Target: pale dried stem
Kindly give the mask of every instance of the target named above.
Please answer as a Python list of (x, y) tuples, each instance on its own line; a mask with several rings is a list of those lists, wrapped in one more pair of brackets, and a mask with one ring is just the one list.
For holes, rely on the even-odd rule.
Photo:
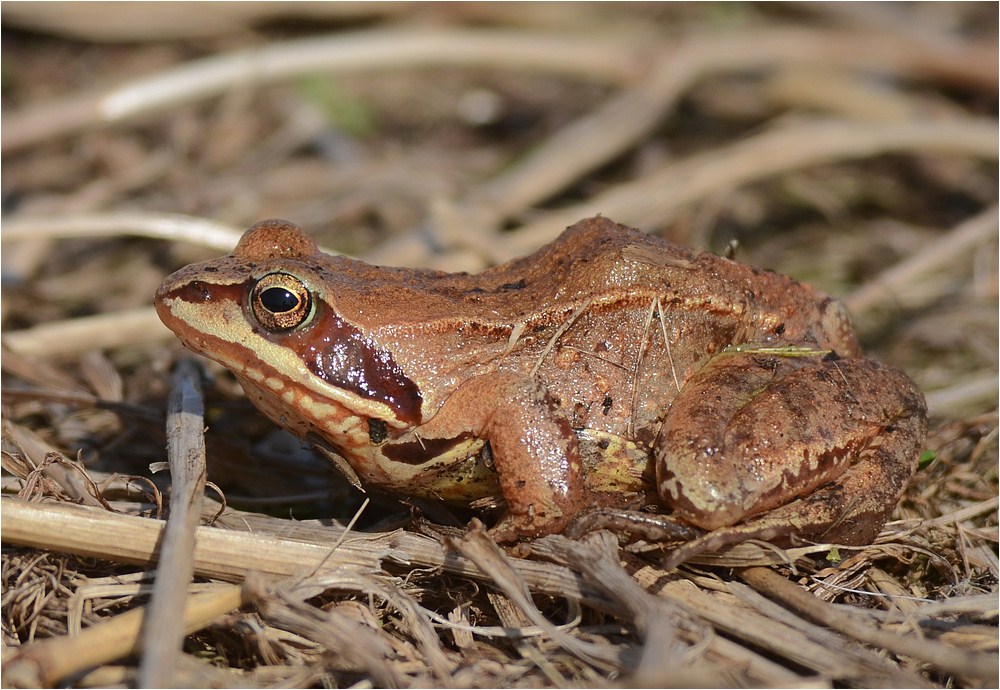
[(148, 307), (137, 309), (44, 323), (27, 329), (4, 333), (0, 336), (5, 347), (19, 354), (39, 357), (54, 356), (68, 356), (95, 349), (110, 348), (168, 338), (172, 333), (162, 325), (153, 309)]
[[(94, 408), (110, 410), (125, 417), (138, 418), (151, 423), (162, 422), (163, 415), (152, 408), (140, 405), (102, 398), (89, 393), (79, 392), (73, 389), (57, 388), (53, 389), (20, 387), (9, 386), (2, 388), (4, 402), (29, 400), (51, 402), (65, 404), (78, 408)], [(101, 477), (105, 479), (114, 475), (92, 470), (87, 473), (96, 478)], [(6, 359), (15, 357), (10, 352), (4, 352), (4, 372), (8, 371)]]
[(1000, 507), (1000, 497), (994, 496), (984, 501), (963, 507), (955, 511), (942, 515), (938, 517), (922, 521), (921, 525), (925, 528), (947, 525), (954, 525), (981, 515), (991, 513), (995, 513)]
[(525, 617), (529, 621), (546, 632), (547, 636), (566, 650), (582, 659), (606, 668), (621, 668), (621, 661), (616, 650), (578, 639), (555, 627), (538, 609), (532, 600), (529, 584), (515, 566), (513, 561), (489, 538), (481, 527), (471, 530), (460, 540), (449, 540), (449, 546), (473, 562), (484, 572), (490, 572), (493, 583), (500, 588)]
[(635, 575), (641, 586), (649, 588), (656, 594), (670, 599), (691, 615), (703, 620), (733, 638), (814, 671), (827, 680), (853, 679), (858, 684), (878, 682), (887, 686), (906, 687), (920, 687), (926, 685), (916, 674), (901, 669), (869, 650), (849, 646), (844, 639), (824, 629), (793, 616), (773, 616), (773, 611), (764, 612), (741, 604), (736, 598), (702, 590), (689, 582), (676, 580), (664, 582), (664, 571), (650, 567), (640, 569)]
[[(198, 527), (193, 567), (198, 575), (233, 582), (241, 581), (250, 572), (284, 576), (341, 569), (378, 573), (383, 560), (415, 567), (443, 568), (454, 574), (482, 579), (491, 577), (468, 560), (447, 554), (436, 540), (405, 532), (372, 535), (352, 534), (331, 553), (330, 547), (344, 532), (332, 527), (308, 527), (282, 520), (279, 535), (255, 525), (255, 534), (216, 528)], [(155, 559), (163, 527), (163, 522), (62, 503), (32, 503), (6, 498), (3, 504), (3, 542), (147, 566)], [(517, 568), (535, 591), (578, 599), (601, 610), (613, 612), (620, 609), (596, 589), (581, 585), (576, 577), (567, 569), (548, 564), (518, 559)], [(244, 521), (255, 516), (242, 516), (237, 520)]]
[(823, 624), (863, 642), (928, 663), (949, 674), (984, 681), (996, 680), (1000, 659), (994, 654), (978, 653), (930, 640), (906, 636), (877, 628), (853, 613), (840, 609), (820, 600), (788, 580), (765, 568), (749, 568), (740, 573), (741, 578), (756, 589), (774, 598), (787, 607)]
[[(82, 631), (79, 635), (50, 638), (12, 650), (8, 649), (3, 660), (3, 676), (7, 687), (53, 687), (68, 677), (95, 666), (106, 664), (141, 650), (139, 630), (151, 618), (147, 607), (134, 609)], [(239, 585), (225, 585), (216, 591), (195, 595), (188, 599), (183, 616), (176, 616), (176, 609), (170, 614), (187, 635), (213, 622), (221, 615), (240, 607), (249, 601)]]
[[(22, 354), (17, 353), (4, 346), (0, 360), (3, 371), (24, 381), (35, 385), (60, 391), (64, 394), (83, 394), (93, 399), (92, 394), (78, 381), (57, 367), (45, 362)], [(13, 389), (9, 386), (5, 386), (4, 393)]]
[(802, 618), (797, 614), (771, 601), (752, 589), (738, 582), (726, 582), (725, 592), (714, 595), (722, 605), (744, 607), (777, 622), (793, 635), (797, 634), (821, 645), (817, 650), (818, 666), (825, 667), (824, 673), (835, 680), (843, 677), (876, 678), (880, 680), (873, 685), (889, 684), (910, 687), (930, 687), (929, 683), (917, 676), (896, 669), (882, 657), (874, 652), (841, 635)]
[(946, 387), (925, 392), (928, 410), (931, 415), (954, 416), (976, 404), (980, 409), (988, 409), (991, 405), (995, 406), (997, 401), (998, 379), (996, 372), (985, 374), (981, 372), (972, 375), (964, 379), (954, 380)]
[(73, 37), (90, 42), (132, 43), (141, 41), (188, 40), (237, 35), (265, 22), (284, 19), (332, 21), (348, 23), (375, 17), (390, 18), (407, 12), (406, 3), (307, 2), (291, 4), (282, 0), (264, 0), (257, 2), (187, 3), (183, 5), (167, 3), (115, 3), (112, 12), (108, 6), (94, 3), (25, 3), (4, 7), (4, 23), (41, 32)]
[(82, 214), (42, 217), (23, 216), (4, 221), (2, 238), (3, 242), (41, 238), (61, 238), (118, 236), (129, 235), (186, 242), (230, 252), (240, 238), (242, 231), (206, 219), (178, 214), (138, 213), (122, 213)]
[(926, 94), (910, 92), (888, 86), (884, 81), (873, 79), (869, 75), (820, 66), (811, 65), (803, 67), (779, 68), (760, 87), (761, 97), (779, 111), (815, 112), (833, 116), (870, 121), (897, 122), (954, 117), (965, 117), (967, 113), (960, 107), (950, 102), (942, 102), (928, 98)]
[(206, 58), (99, 93), (75, 95), (60, 101), (34, 106), (5, 117), (2, 151), (7, 152), (87, 128), (131, 119), (241, 88), (253, 88), (301, 74), (320, 71), (351, 72), (379, 69), (408, 69), (437, 65), (533, 70), (611, 81), (626, 80), (634, 71), (633, 53), (619, 41), (508, 31), (441, 30), (427, 29), (380, 29), (292, 41)]
[(799, 9), (816, 15), (824, 22), (837, 22), (867, 31), (875, 31), (884, 36), (899, 36), (913, 42), (914, 46), (926, 46), (933, 50), (961, 50), (960, 43), (966, 39), (963, 32), (949, 28), (946, 23), (934, 20), (933, 13), (928, 16), (896, 3), (831, 3), (797, 2)]
[(584, 174), (613, 159), (647, 135), (674, 105), (682, 93), (698, 80), (713, 73), (797, 66), (815, 66), (827, 69), (848, 68), (913, 77), (938, 77), (950, 80), (971, 80), (985, 88), (996, 89), (996, 61), (987, 59), (991, 46), (937, 46), (933, 48), (898, 38), (888, 39), (868, 33), (789, 28), (764, 30), (728, 35), (695, 35), (664, 51), (643, 80), (610, 100), (603, 106), (566, 126), (507, 171), (468, 194), (459, 206), (462, 211), (451, 221), (466, 228), (470, 225), (490, 237), (504, 220), (518, 214), (563, 189)]
[[(499, 567), (493, 555), (478, 553), (486, 569), (477, 567), (464, 558), (448, 555), (435, 540), (404, 532), (381, 535), (356, 535), (345, 540), (332, 555), (327, 552), (338, 536), (335, 529), (292, 524), (285, 526), (286, 539), (267, 533), (254, 524), (255, 535), (212, 528), (198, 528), (196, 570), (200, 575), (238, 581), (251, 571), (281, 575), (294, 575), (313, 571), (315, 564), (324, 564), (315, 574), (321, 578), (335, 574), (381, 572), (382, 561), (405, 563), (407, 568), (440, 567), (450, 572), (495, 583)], [(657, 586), (658, 593), (700, 621), (705, 621), (735, 637), (813, 669), (827, 678), (867, 680), (878, 677), (895, 685), (918, 686), (921, 680), (863, 650), (851, 648), (830, 633), (793, 617), (783, 623), (759, 612), (717, 600), (689, 583), (673, 581), (663, 585), (664, 572), (651, 569), (635, 574), (643, 587)], [(13, 499), (4, 502), (4, 542), (147, 564), (153, 557), (163, 523), (64, 504), (28, 504)], [(605, 593), (583, 582), (569, 569), (555, 564), (504, 558), (504, 569), (513, 568), (507, 594), (515, 593), (521, 580), (533, 592), (566, 597), (617, 616), (627, 615), (639, 593), (626, 590)], [(950, 668), (952, 646), (924, 639), (914, 657)], [(754, 678), (777, 680), (772, 669), (754, 654), (745, 659)], [(710, 658), (737, 658), (746, 651), (728, 642), (729, 652), (719, 647), (723, 640), (711, 640), (708, 649)], [(994, 658), (987, 654), (971, 653), (962, 658), (970, 663), (963, 676), (975, 675)], [(263, 524), (287, 523), (267, 518)]]
[[(1000, 221), (999, 208), (995, 205), (960, 224), (934, 241), (929, 243), (918, 252), (888, 269), (872, 279), (843, 299), (844, 304), (856, 316), (886, 302), (916, 306), (907, 297), (910, 286), (923, 280), (926, 274), (950, 267), (964, 256), (970, 255), (977, 247), (996, 238)], [(958, 275), (964, 275), (967, 271), (958, 271)]]
[[(995, 594), (986, 594), (961, 596), (935, 601), (923, 601), (910, 612), (905, 613), (905, 621), (910, 624), (919, 623), (928, 623), (942, 616), (961, 614), (973, 615), (985, 618), (997, 616), (998, 610), (998, 600)], [(864, 615), (881, 620), (899, 619), (903, 618), (898, 610), (887, 610), (867, 609)], [(856, 612), (858, 608), (850, 604), (835, 604), (835, 608)]]
[(625, 606), (644, 643), (641, 661), (634, 671), (637, 685), (655, 687), (668, 678), (678, 686), (695, 686), (712, 684), (705, 671), (690, 663), (693, 658), (682, 639), (692, 646), (704, 641), (704, 629), (670, 599), (654, 596), (644, 589), (620, 566), (618, 538), (609, 532), (603, 531), (588, 535), (586, 541), (575, 541), (556, 534), (535, 542), (532, 551), (562, 563), (571, 563), (593, 584)]
[(986, 159), (996, 159), (1000, 140), (995, 120), (963, 119), (941, 122), (875, 123), (824, 120), (786, 123), (738, 142), (667, 164), (647, 176), (618, 186), (585, 202), (544, 214), (513, 232), (502, 247), (494, 247), (493, 257), (500, 262), (521, 255), (555, 238), (564, 228), (582, 218), (601, 214), (628, 225), (649, 228), (660, 226), (676, 218), (686, 206), (724, 190), (806, 167), (894, 152), (952, 154)]
[(185, 632), (182, 622), (174, 613), (184, 608), (189, 584), (193, 575), (193, 557), (195, 545), (195, 531), (201, 516), (206, 476), (206, 463), (204, 409), (199, 368), (190, 358), (179, 359), (173, 378), (173, 386), (168, 401), (167, 424), (168, 455), (171, 477), (171, 496), (169, 517), (165, 528), (152, 598), (143, 628), (144, 655), (140, 664), (140, 687), (167, 687), (171, 684), (173, 668), (181, 649)]

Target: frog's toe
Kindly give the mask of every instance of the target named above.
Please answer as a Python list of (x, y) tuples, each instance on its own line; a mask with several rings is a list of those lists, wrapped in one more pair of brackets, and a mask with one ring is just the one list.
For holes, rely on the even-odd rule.
[(536, 538), (550, 534), (561, 533), (570, 522), (570, 518), (566, 516), (519, 514), (508, 513), (495, 525), (487, 531), (493, 539), (499, 543), (511, 543), (523, 538)]
[(686, 542), (691, 541), (705, 534), (704, 530), (667, 515), (653, 514), (635, 510), (601, 507), (582, 512), (570, 522), (564, 533), (568, 537), (578, 539), (591, 532), (599, 530), (608, 530), (618, 534), (626, 533), (634, 539), (644, 539), (651, 542)]
[(487, 531), (491, 538), (498, 543), (510, 543), (515, 542), (524, 535), (522, 535), (518, 525), (514, 524), (506, 518), (504, 518), (494, 526)]
[(702, 554), (718, 552), (752, 539), (766, 541), (779, 540), (783, 537), (787, 537), (795, 531), (791, 523), (762, 519), (755, 522), (714, 530), (681, 545), (672, 550), (664, 560), (663, 567), (668, 571)]

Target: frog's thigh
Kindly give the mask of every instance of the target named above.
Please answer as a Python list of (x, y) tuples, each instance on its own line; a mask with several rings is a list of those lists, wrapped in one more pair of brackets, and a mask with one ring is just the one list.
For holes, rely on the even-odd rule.
[(559, 410), (540, 382), (527, 376), (510, 372), (495, 372), (466, 381), (452, 394), (434, 417), (415, 431), (422, 438), (452, 438), (466, 432), (489, 441), (500, 487), (508, 506), (508, 516), (493, 532), (499, 538), (549, 533), (560, 530), (583, 505), (583, 480), (577, 438), (565, 416)]
[(890, 425), (877, 443), (870, 444), (841, 476), (799, 499), (768, 512), (743, 524), (714, 530), (673, 550), (664, 565), (668, 570), (700, 553), (714, 551), (751, 539), (773, 540), (793, 535), (816, 541), (848, 545), (868, 544), (874, 540), (891, 513), (912, 472), (912, 463), (900, 461), (905, 458), (917, 457), (924, 430), (923, 415), (919, 414), (901, 418), (898, 424)]
[[(835, 491), (843, 505), (853, 498), (881, 505), (880, 510), (889, 510), (914, 468), (925, 425), (923, 397), (905, 374), (866, 359), (819, 361), (815, 359), (754, 354), (724, 354), (711, 361), (688, 382), (673, 403), (657, 443), (657, 489), (680, 517), (706, 529), (715, 529), (788, 503), (839, 477), (855, 464), (860, 466), (851, 473), (853, 490), (872, 493), (867, 497), (851, 497)], [(826, 497), (808, 502), (814, 509)]]

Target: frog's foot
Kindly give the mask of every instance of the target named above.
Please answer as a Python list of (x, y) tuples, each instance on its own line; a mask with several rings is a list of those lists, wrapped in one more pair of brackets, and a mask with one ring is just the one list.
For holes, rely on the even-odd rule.
[(487, 530), (490, 536), (498, 543), (512, 543), (525, 538), (533, 538), (562, 532), (572, 518), (566, 517), (558, 517), (548, 516), (543, 520), (537, 520), (529, 514), (517, 514), (507, 513), (494, 526)]
[(794, 526), (778, 521), (772, 521), (766, 517), (750, 523), (718, 529), (704, 534), (673, 549), (663, 561), (663, 568), (668, 571), (702, 554), (717, 552), (752, 539), (768, 541), (786, 537), (796, 531)]
[(611, 508), (596, 508), (584, 512), (572, 520), (564, 532), (566, 536), (577, 539), (592, 531), (604, 529), (617, 533), (627, 533), (635, 537), (655, 542), (688, 542), (704, 535), (706, 531), (665, 515), (660, 515), (631, 510)]

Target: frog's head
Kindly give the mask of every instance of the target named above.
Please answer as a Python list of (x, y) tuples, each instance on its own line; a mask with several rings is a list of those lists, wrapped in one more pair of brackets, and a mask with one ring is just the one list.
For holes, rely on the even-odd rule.
[(300, 435), (316, 431), (339, 447), (367, 444), (371, 424), (404, 428), (420, 420), (421, 396), (418, 387), (396, 364), (391, 355), (338, 311), (334, 293), (337, 285), (336, 264), (322, 262), (315, 242), (294, 225), (282, 220), (268, 220), (249, 228), (231, 254), (184, 268), (167, 277), (156, 293), (155, 304), (160, 319), (189, 348), (230, 368), (249, 395), (274, 421)]

